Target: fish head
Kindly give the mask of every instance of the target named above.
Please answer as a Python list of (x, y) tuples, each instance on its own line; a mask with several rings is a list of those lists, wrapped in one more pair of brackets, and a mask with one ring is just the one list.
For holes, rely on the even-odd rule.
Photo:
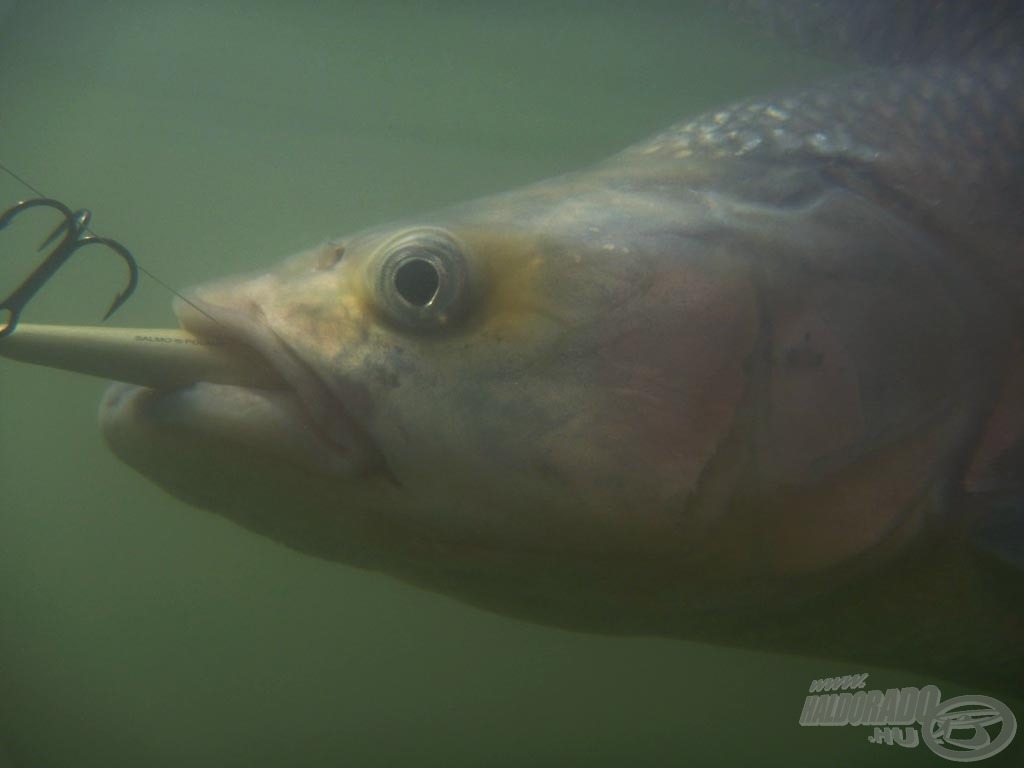
[(611, 189), (570, 178), (460, 207), (442, 215), (375, 229), (320, 245), (270, 271), (198, 287), (176, 308), (183, 327), (201, 337), (238, 339), (268, 359), (291, 385), (288, 392), (203, 383), (167, 392), (115, 385), (102, 406), (101, 419), (108, 442), (120, 458), (179, 497), (304, 551), (376, 568), (419, 562), (426, 568), (485, 568), (489, 559), (549, 561), (561, 568), (578, 559), (666, 557), (706, 546), (707, 514), (694, 503), (712, 458), (726, 442), (745, 388), (744, 366), (756, 336), (756, 304), (746, 266), (697, 230), (703, 210), (689, 233), (675, 202), (668, 227), (664, 202), (648, 191)]

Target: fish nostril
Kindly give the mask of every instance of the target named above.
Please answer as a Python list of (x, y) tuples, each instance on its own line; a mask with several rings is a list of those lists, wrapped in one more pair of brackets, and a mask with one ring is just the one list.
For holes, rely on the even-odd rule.
[(328, 243), (320, 249), (316, 262), (315, 268), (319, 271), (325, 271), (331, 269), (343, 258), (346, 248), (345, 244)]

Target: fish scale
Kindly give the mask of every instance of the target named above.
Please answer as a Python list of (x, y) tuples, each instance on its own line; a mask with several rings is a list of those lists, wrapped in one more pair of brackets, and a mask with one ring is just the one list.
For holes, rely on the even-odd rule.
[[(1024, 215), (1020, 203), (1024, 177), (1024, 56), (1014, 55), (996, 61), (987, 56), (956, 64), (945, 63), (860, 72), (819, 86), (746, 101), (675, 125), (623, 152), (626, 159), (645, 154), (666, 163), (694, 159), (744, 158), (772, 163), (812, 162), (841, 167), (889, 193), (897, 193), (930, 227), (961, 234), (975, 222), (999, 233), (991, 242), (979, 231), (970, 236), (977, 245), (975, 254), (1011, 301), (1024, 313), (1024, 260), (1020, 256), (1020, 244), (1024, 242)], [(1017, 238), (1006, 238), (1007, 231), (1017, 231)]]

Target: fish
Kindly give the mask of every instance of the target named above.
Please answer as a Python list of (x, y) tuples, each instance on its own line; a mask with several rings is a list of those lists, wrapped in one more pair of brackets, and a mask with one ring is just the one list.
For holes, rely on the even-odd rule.
[(115, 456), (174, 496), (305, 554), (380, 572), (488, 611), (581, 632), (659, 636), (911, 670), (1001, 691), (1024, 691), (1024, 44), (1021, 2), (900, 3), (733, 2), (733, 9), (782, 35), (836, 42), (868, 63), (825, 83), (748, 99), (680, 122), (587, 169), (319, 244), (272, 269), (201, 285), (174, 306), (183, 333), (201, 345), (233, 344), (261, 362), (261, 376), (113, 384), (99, 408), (102, 433)]

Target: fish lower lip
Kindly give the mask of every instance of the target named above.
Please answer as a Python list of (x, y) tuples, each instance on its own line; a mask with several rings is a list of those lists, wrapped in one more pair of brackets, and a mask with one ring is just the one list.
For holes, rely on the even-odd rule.
[(270, 327), (255, 320), (248, 314), (237, 310), (194, 301), (192, 305), (180, 303), (175, 306), (175, 312), (183, 329), (201, 338), (226, 338), (235, 341), (254, 351), (272, 367), (285, 383), (287, 395), (296, 405), (306, 426), (323, 442), (350, 457), (364, 456), (363, 464), (371, 463), (369, 457), (373, 452), (369, 451), (361, 430), (342, 403), (333, 395), (314, 370)]
[(313, 428), (301, 403), (292, 391), (284, 389), (254, 389), (239, 386), (200, 382), (176, 389), (151, 389), (129, 384), (114, 384), (105, 395), (99, 419), (112, 446), (120, 443), (118, 436), (133, 431), (145, 435), (152, 429), (173, 434), (190, 436), (194, 439), (193, 448), (209, 452), (212, 462), (216, 443), (238, 446), (274, 459), (279, 463), (292, 464), (326, 475), (347, 477), (358, 471), (359, 454), (344, 449)]

